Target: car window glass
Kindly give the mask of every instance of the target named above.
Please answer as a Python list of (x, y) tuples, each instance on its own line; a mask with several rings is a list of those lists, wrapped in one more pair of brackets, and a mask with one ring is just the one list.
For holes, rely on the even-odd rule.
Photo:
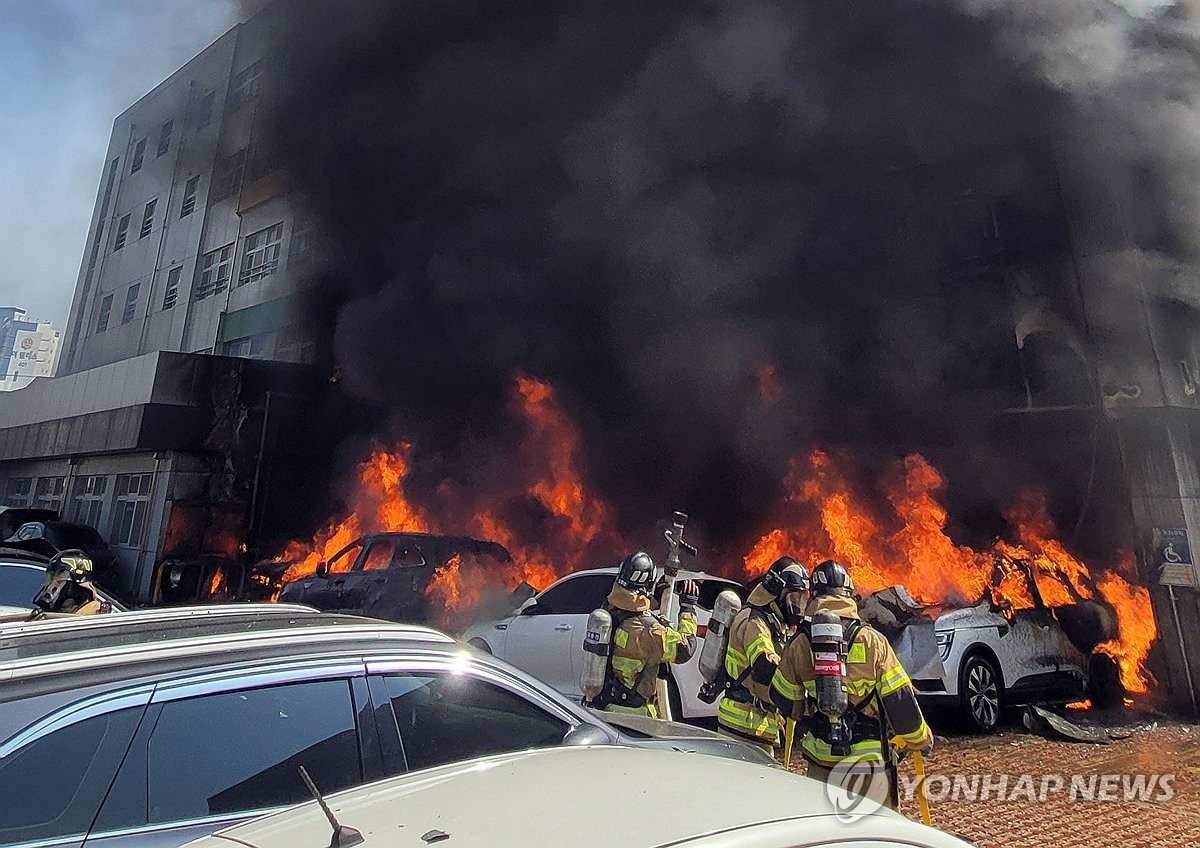
[(386, 684), (409, 768), (420, 769), (492, 754), (560, 744), (569, 728), (568, 724), (514, 693), (488, 682), (465, 675), (414, 674), (388, 676)]
[(150, 822), (168, 822), (296, 803), (310, 798), (297, 767), (304, 765), (323, 794), (338, 791), (361, 781), (354, 712), (347, 680), (298, 683), (210, 695), (166, 703), (149, 740), (147, 777)]
[(391, 565), (396, 548), (396, 543), (386, 540), (382, 540), (371, 543), (367, 550), (366, 556), (363, 562), (362, 568), (369, 571), (386, 569)]
[(362, 547), (361, 543), (354, 543), (344, 549), (332, 558), (328, 563), (328, 569), (330, 573), (348, 572), (357, 559)]
[(610, 575), (586, 575), (568, 579), (548, 589), (537, 598), (538, 607), (535, 614), (579, 614), (586, 615), (603, 605), (613, 585), (614, 577)]
[(31, 607), (33, 598), (42, 585), (44, 574), (43, 569), (0, 565), (0, 606)]
[(705, 580), (700, 582), (699, 589), (699, 606), (710, 612), (713, 608), (717, 597), (722, 591), (731, 590), (736, 593), (739, 588), (735, 585), (724, 581), (716, 580)]
[(52, 732), (28, 744), (0, 761), (0, 845), (47, 839), (85, 833), (90, 826), (133, 735), (144, 708), (136, 707), (86, 719)]
[(426, 564), (423, 552), (414, 544), (410, 542), (401, 542), (396, 544), (392, 562), (392, 566), (401, 568), (419, 566)]

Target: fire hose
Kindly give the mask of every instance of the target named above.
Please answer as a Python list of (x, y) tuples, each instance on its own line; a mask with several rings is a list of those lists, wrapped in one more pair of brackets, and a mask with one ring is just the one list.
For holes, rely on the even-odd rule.
[[(917, 749), (911, 752), (916, 783), (915, 787), (921, 818), (924, 824), (932, 825), (929, 802), (926, 787), (926, 776), (923, 753)], [(893, 746), (902, 753), (906, 746), (902, 739), (898, 737), (892, 739)]]

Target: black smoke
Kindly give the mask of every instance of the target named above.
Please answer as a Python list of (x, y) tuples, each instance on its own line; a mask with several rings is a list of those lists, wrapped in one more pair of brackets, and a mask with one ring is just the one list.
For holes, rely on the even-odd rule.
[[(259, 144), (283, 168), (326, 236), (325, 266), (312, 280), (308, 324), (346, 389), (375, 413), (314, 436), (324, 451), (369, 434), (412, 441), (417, 491), (447, 476), (467, 487), (523, 472), (509, 450), (519, 428), (509, 403), (515, 373), (547, 378), (585, 434), (587, 482), (615, 506), (621, 526), (635, 533), (679, 506), (689, 509), (719, 548), (741, 551), (777, 505), (790, 456), (815, 444), (852, 450), (868, 483), (907, 451), (922, 450), (947, 473), (958, 534), (985, 537), (1003, 528), (998, 516), (1026, 485), (1047, 489), (1058, 521), (1081, 549), (1105, 550), (1125, 541), (1129, 521), (1116, 440), (1098, 405), (1123, 363), (1141, 357), (1132, 284), (1103, 278), (1091, 258), (1119, 248), (1157, 268), (1149, 297), (1193, 308), (1192, 286), (1175, 282), (1194, 259), (1196, 41), (1176, 3), (1097, 0), (860, 0), (851, 3), (786, 0), (503, 0), (279, 0), (267, 10), (276, 82)], [(774, 365), (782, 396), (764, 392), (760, 372)]]

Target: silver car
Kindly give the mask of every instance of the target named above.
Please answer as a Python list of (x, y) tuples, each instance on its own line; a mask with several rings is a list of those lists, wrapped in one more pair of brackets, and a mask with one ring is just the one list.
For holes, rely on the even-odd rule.
[(44, 846), (175, 846), (252, 817), (305, 800), (309, 796), (297, 770), (302, 764), (323, 789), (334, 792), (372, 780), (489, 754), (567, 744), (608, 744), (693, 750), (759, 763), (770, 762), (763, 752), (692, 728), (681, 728), (682, 735), (618, 729), (525, 674), (429, 628), (384, 623), (293, 608), (248, 613), (232, 606), (227, 614), (194, 615), (132, 612), (88, 625), (71, 639), (62, 621), (0, 631), (0, 845), (37, 843)]

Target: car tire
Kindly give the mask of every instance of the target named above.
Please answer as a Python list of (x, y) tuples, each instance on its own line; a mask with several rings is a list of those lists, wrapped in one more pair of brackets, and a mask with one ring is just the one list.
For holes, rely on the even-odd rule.
[(468, 644), (487, 654), (493, 654), (492, 650), (487, 642), (480, 638), (475, 637), (468, 640)]
[(995, 730), (1000, 721), (1004, 700), (1003, 684), (996, 663), (983, 653), (974, 653), (964, 659), (959, 676), (959, 696), (962, 715), (971, 730), (982, 733), (989, 733)]

